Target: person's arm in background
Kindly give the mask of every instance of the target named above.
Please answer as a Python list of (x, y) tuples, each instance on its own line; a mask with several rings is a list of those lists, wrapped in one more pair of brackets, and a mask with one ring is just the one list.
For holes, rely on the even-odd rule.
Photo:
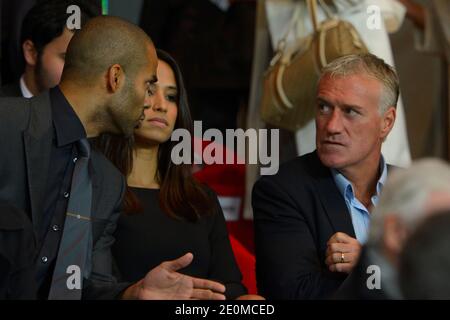
[(426, 53), (437, 54), (441, 54), (443, 51), (443, 47), (441, 43), (438, 19), (433, 11), (438, 9), (434, 8), (435, 1), (430, 1), (429, 6), (424, 6), (413, 0), (397, 0), (405, 6), (407, 10), (407, 16), (414, 24), (417, 28), (414, 37), (416, 50)]
[(398, 1), (404, 5), (406, 9), (406, 14), (407, 16), (419, 29), (424, 30), (425, 26), (425, 19), (426, 9), (420, 4), (412, 0), (396, 0)]

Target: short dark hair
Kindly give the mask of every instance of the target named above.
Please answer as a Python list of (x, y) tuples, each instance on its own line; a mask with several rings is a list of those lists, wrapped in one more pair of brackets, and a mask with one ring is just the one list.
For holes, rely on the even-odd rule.
[(21, 45), (27, 40), (31, 40), (33, 43), (39, 55), (46, 45), (62, 34), (66, 25), (67, 18), (71, 15), (66, 12), (69, 5), (78, 5), (81, 12), (81, 25), (83, 26), (86, 21), (101, 14), (101, 9), (99, 6), (85, 0), (45, 0), (37, 3), (26, 15), (23, 21), (21, 31)]
[(450, 211), (443, 211), (445, 212), (434, 213), (423, 222), (414, 232), (407, 241), (400, 257), (399, 276), (400, 285), (404, 298), (409, 299), (450, 299)]
[(108, 71), (112, 65), (119, 64), (128, 78), (133, 80), (146, 64), (152, 63), (154, 49), (152, 41), (142, 29), (135, 25), (119, 17), (109, 16), (100, 16), (90, 19), (80, 30), (76, 32), (69, 44), (66, 52), (64, 68), (61, 79), (61, 83), (68, 80), (85, 86), (90, 85), (97, 80), (103, 73)]

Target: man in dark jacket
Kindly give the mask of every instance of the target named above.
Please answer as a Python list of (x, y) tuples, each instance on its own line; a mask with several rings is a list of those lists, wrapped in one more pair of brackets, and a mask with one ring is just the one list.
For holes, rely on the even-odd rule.
[(0, 300), (9, 299), (36, 299), (35, 268), (34, 270), (35, 249), (35, 240), (32, 225), (28, 217), (23, 211), (6, 204), (0, 204)]
[(393, 69), (382, 60), (370, 54), (344, 56), (324, 67), (317, 90), (316, 133), (316, 151), (283, 164), (276, 175), (262, 177), (254, 186), (252, 203), (254, 211), (255, 231), (256, 269), (258, 288), (263, 296), (273, 299), (320, 299), (330, 297), (355, 266), (367, 237), (372, 208), (377, 205), (379, 196), (388, 174), (388, 167), (381, 153), (382, 144), (394, 125), (399, 89), (398, 77)]
[(118, 283), (113, 274), (111, 246), (114, 241), (113, 234), (122, 206), (122, 201), (126, 185), (123, 176), (105, 157), (95, 150), (91, 150), (88, 139), (107, 133), (131, 136), (139, 124), (156, 80), (157, 55), (151, 39), (138, 27), (119, 18), (103, 16), (91, 19), (82, 29), (76, 32), (68, 46), (64, 68), (60, 85), (31, 99), (17, 98), (0, 99), (0, 147), (5, 154), (0, 159), (0, 200), (11, 203), (29, 214), (37, 240), (37, 252), (36, 266), (39, 298), (64, 299), (111, 299), (118, 298), (151, 299), (223, 298), (224, 286), (215, 282), (186, 276), (175, 272), (191, 263), (193, 256), (189, 254), (170, 262), (166, 262), (151, 270), (147, 276), (136, 284)]

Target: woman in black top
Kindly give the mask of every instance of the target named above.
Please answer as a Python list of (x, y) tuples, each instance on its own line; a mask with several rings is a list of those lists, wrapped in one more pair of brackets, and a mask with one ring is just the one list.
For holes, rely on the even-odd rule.
[(171, 159), (172, 148), (179, 142), (171, 141), (170, 137), (174, 129), (182, 128), (192, 132), (192, 122), (187, 102), (186, 93), (179, 68), (175, 61), (165, 52), (158, 50), (157, 82), (146, 102), (144, 113), (145, 117), (132, 138), (127, 140), (111, 136), (100, 138), (100, 148), (122, 172), (127, 178), (128, 188), (124, 200), (125, 214), (119, 219), (115, 236), (116, 240), (113, 251), (119, 272), (123, 280), (135, 282), (145, 276), (146, 272), (164, 261), (171, 260), (190, 252), (195, 256), (191, 264), (179, 272), (192, 276), (214, 280), (223, 283), (226, 287), (225, 295), (228, 299), (256, 297), (246, 295), (246, 290), (241, 281), (241, 275), (235, 260), (228, 237), (224, 216), (216, 197), (213, 192), (193, 179), (191, 165), (185, 164), (175, 165)]

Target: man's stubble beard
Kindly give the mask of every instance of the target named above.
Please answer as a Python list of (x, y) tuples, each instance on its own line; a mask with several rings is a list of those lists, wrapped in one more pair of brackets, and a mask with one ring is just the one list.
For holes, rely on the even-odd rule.
[(120, 110), (120, 113), (113, 117), (117, 127), (121, 130), (122, 135), (128, 138), (134, 134), (134, 130), (140, 125), (139, 119), (142, 119), (143, 115), (144, 108), (142, 105), (142, 112), (138, 119), (132, 119), (128, 117), (129, 113), (126, 109), (133, 109), (142, 101), (139, 101), (133, 85), (130, 80), (126, 80), (122, 92), (114, 103), (117, 110)]

